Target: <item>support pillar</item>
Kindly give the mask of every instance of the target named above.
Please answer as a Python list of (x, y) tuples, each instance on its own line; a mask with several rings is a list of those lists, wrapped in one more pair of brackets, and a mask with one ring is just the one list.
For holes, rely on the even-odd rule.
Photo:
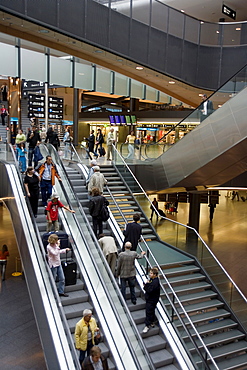
[[(199, 232), (200, 210), (200, 194), (192, 193), (190, 195), (190, 202), (189, 217), (188, 226), (192, 227), (197, 231)], [(196, 255), (198, 242), (198, 238), (194, 231), (187, 229), (186, 240), (186, 247), (187, 252), (192, 253), (190, 254)]]
[(73, 91), (73, 143), (76, 147), (78, 144), (78, 127), (79, 109), (79, 89), (74, 88)]

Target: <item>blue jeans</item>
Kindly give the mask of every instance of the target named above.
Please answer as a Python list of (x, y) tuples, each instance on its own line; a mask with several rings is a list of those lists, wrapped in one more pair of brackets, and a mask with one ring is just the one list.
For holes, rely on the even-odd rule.
[(40, 183), (41, 193), (43, 206), (45, 206), (47, 205), (47, 201), (50, 197), (52, 193), (52, 185), (51, 180), (44, 180), (42, 179)]
[(129, 152), (127, 157), (125, 158), (128, 159), (133, 159), (134, 157), (134, 144), (128, 144), (128, 152)]
[(65, 279), (62, 267), (61, 265), (56, 267), (51, 267), (51, 269), (55, 282), (58, 275), (58, 292), (59, 294), (63, 294), (64, 293)]
[[(35, 149), (36, 148), (29, 148), (28, 151), (28, 166), (32, 166), (33, 154), (33, 153)], [(38, 162), (34, 162), (34, 169), (38, 164)]]
[(124, 278), (120, 278), (121, 284), (121, 291), (124, 298), (126, 301), (126, 282), (127, 280), (130, 290), (131, 299), (132, 303), (136, 302), (135, 288), (136, 278), (135, 276), (131, 276), (133, 277)]

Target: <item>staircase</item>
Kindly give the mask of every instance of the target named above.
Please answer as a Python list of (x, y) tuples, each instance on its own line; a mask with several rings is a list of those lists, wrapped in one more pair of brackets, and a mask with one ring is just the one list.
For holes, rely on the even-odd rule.
[[(108, 181), (109, 190), (114, 196), (115, 203), (106, 191), (104, 194), (110, 202), (109, 206), (119, 226), (123, 229), (125, 222), (124, 217), (128, 222), (132, 221), (133, 213), (137, 212), (141, 213), (141, 224), (143, 228), (143, 236), (155, 257), (172, 287), (210, 352), (220, 370), (241, 369), (247, 369), (247, 347), (246, 332), (213, 284), (210, 278), (197, 261), (189, 255), (167, 245), (160, 241), (152, 226), (126, 185), (121, 175), (117, 172), (113, 166), (101, 166), (101, 171)], [(91, 223), (91, 217), (88, 213), (87, 191), (85, 187), (85, 180), (78, 170), (67, 167), (66, 170), (81, 203)], [(142, 334), (144, 340), (157, 368), (162, 367), (156, 358), (155, 342), (161, 345), (160, 340), (164, 340), (158, 326), (153, 328), (146, 334)], [(173, 316), (173, 323), (177, 328), (180, 335), (198, 367), (202, 366), (201, 360), (177, 316)], [(145, 303), (140, 293), (136, 306), (128, 304), (130, 310), (140, 333), (144, 326), (144, 311)], [(162, 285), (172, 298), (172, 293), (165, 280), (161, 277)], [(188, 322), (187, 318), (183, 318), (192, 336), (196, 335)], [(111, 233), (106, 222), (103, 229), (105, 234)], [(162, 299), (166, 307), (170, 305), (164, 293)], [(181, 317), (185, 317), (177, 301), (175, 302)], [(118, 209), (115, 202), (119, 205), (122, 213)], [(157, 353), (164, 351), (160, 348)], [(197, 340), (200, 349), (201, 345)]]
[[(133, 305), (130, 300), (130, 293), (127, 292), (127, 304), (131, 314), (137, 326), (137, 328), (142, 337), (156, 369), (165, 370), (178, 370), (179, 366), (175, 364), (176, 362), (174, 356), (169, 349), (169, 346), (163, 334), (158, 325), (147, 333), (143, 335), (142, 331), (145, 325), (145, 301), (144, 296), (140, 289), (136, 289), (137, 295), (137, 304)], [(101, 171), (107, 179), (110, 190), (114, 195), (114, 199), (118, 199), (124, 209), (123, 211), (126, 218), (130, 221), (132, 221), (133, 212), (139, 211), (139, 208), (124, 184), (120, 184), (120, 178), (114, 174), (114, 168), (105, 167), (101, 166)], [(87, 216), (90, 223), (92, 224), (92, 218), (89, 213), (88, 206), (88, 193), (85, 187), (85, 179), (77, 168), (67, 166), (66, 171), (72, 185)], [(122, 227), (125, 223), (112, 200), (107, 193), (104, 193), (110, 203), (109, 207)], [(150, 233), (152, 229), (148, 227), (145, 215), (141, 219), (141, 224), (143, 227), (143, 232), (145, 239), (150, 240), (150, 238), (155, 239), (157, 238)], [(107, 222), (103, 222), (103, 231), (105, 235), (111, 235), (112, 233)], [(122, 246), (118, 246), (120, 251)]]

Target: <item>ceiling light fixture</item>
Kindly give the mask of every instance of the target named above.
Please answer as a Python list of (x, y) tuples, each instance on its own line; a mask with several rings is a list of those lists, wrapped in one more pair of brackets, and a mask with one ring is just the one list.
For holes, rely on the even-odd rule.
[(103, 51), (101, 50), (96, 50), (93, 52), (98, 53), (103, 53)]
[(136, 70), (143, 70), (143, 67), (139, 66), (138, 67), (137, 65)]
[(184, 10), (181, 10), (182, 13), (184, 13)]
[(43, 29), (42, 29), (37, 32), (41, 33), (49, 33), (49, 30)]
[(175, 84), (175, 81), (169, 81), (169, 84)]
[(234, 30), (238, 31), (241, 31), (241, 27), (238, 27)]

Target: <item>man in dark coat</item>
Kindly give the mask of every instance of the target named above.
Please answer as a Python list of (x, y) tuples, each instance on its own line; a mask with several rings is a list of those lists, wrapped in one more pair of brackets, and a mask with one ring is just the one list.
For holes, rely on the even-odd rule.
[(150, 327), (154, 327), (155, 315), (155, 309), (160, 297), (160, 282), (158, 276), (158, 269), (156, 268), (152, 268), (149, 273), (150, 279), (144, 286), (146, 303), (146, 314), (145, 323), (146, 325), (144, 329), (143, 328), (143, 333), (147, 333), (149, 331)]
[(94, 131), (93, 129), (90, 133), (90, 136), (86, 139), (88, 143), (87, 154), (86, 158), (88, 158), (92, 159), (90, 155), (90, 153), (93, 153), (96, 158), (98, 158), (98, 154), (97, 153), (94, 149), (95, 143), (95, 138)]
[(134, 251), (138, 250), (137, 249), (137, 246), (141, 236), (142, 230), (142, 226), (139, 224), (138, 223), (140, 220), (140, 215), (137, 213), (133, 215), (133, 221), (135, 222), (129, 223), (128, 223), (126, 228), (123, 232), (123, 233), (125, 237), (122, 250), (123, 251), (125, 250), (124, 246), (126, 242), (131, 242), (132, 246), (131, 250)]
[(82, 370), (93, 370), (97, 368), (105, 370), (107, 370), (109, 369), (107, 360), (101, 353), (101, 349), (97, 346), (93, 346), (91, 349), (90, 353), (91, 355), (87, 357), (86, 357), (82, 364)]
[(101, 195), (100, 196), (100, 191), (98, 187), (93, 187), (92, 190), (92, 197), (89, 202), (89, 212), (92, 217), (93, 225), (93, 229), (96, 236), (97, 236), (97, 231), (99, 228), (99, 234), (103, 234), (103, 221), (101, 216), (102, 208), (109, 205), (109, 203), (107, 199)]
[[(32, 166), (32, 162), (34, 154), (34, 151), (38, 143), (41, 142), (41, 139), (38, 131), (36, 126), (32, 126), (32, 131), (29, 132), (27, 138), (27, 142), (29, 143), (28, 154), (28, 166)], [(34, 166), (35, 168), (38, 164), (37, 160), (35, 163), (34, 161)]]

